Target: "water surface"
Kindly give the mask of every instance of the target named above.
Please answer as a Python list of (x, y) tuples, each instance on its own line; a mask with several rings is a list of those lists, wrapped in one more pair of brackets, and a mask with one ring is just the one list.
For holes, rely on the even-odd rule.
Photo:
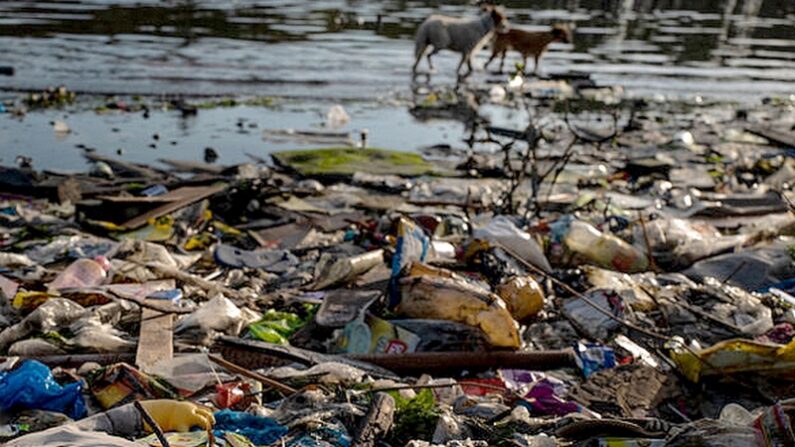
[[(53, 84), (65, 84), (78, 91), (108, 93), (249, 94), (315, 98), (372, 99), (406, 91), (412, 59), (412, 37), (418, 23), (430, 13), (439, 11), (453, 15), (475, 14), (477, 8), (464, 1), (417, 1), (295, 0), (175, 1), (74, 0), (66, 2), (0, 1), (0, 47), (4, 48), (2, 64), (16, 67), (17, 76), (0, 78), (0, 88), (36, 89)], [(546, 74), (575, 70), (591, 73), (599, 83), (624, 85), (630, 93), (703, 94), (730, 98), (795, 93), (795, 3), (791, 0), (542, 0), (504, 2), (515, 26), (537, 30), (557, 21), (576, 25), (575, 44), (555, 46), (542, 63)], [(439, 82), (449, 81), (456, 56), (440, 56)]]

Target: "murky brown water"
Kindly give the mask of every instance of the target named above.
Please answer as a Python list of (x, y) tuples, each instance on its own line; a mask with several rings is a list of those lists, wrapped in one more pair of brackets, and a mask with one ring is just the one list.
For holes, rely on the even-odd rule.
[[(300, 1), (292, 0), (176, 1), (73, 0), (68, 2), (0, 1), (0, 65), (13, 65), (18, 73), (12, 77), (0, 76), (0, 88), (36, 89), (53, 84), (65, 84), (78, 91), (125, 93), (247, 94), (323, 98), (374, 99), (407, 90), (414, 28), (426, 15), (436, 11), (457, 15), (476, 13), (475, 7), (464, 1)], [(795, 2), (789, 0), (539, 0), (535, 1), (506, 1), (513, 25), (533, 29), (558, 21), (573, 22), (577, 27), (574, 45), (555, 47), (542, 64), (547, 74), (573, 70), (590, 72), (599, 83), (624, 85), (630, 93), (696, 94), (737, 97), (795, 93)], [(447, 81), (456, 61), (453, 55), (440, 57), (439, 81)]]

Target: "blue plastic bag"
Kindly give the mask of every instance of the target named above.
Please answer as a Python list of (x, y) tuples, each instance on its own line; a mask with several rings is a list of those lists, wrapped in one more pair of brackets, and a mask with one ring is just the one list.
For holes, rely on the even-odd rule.
[(82, 384), (77, 382), (62, 386), (55, 381), (49, 368), (38, 361), (28, 360), (15, 369), (0, 373), (0, 411), (7, 412), (13, 408), (18, 408), (44, 410), (63, 413), (74, 419), (79, 419), (86, 416), (85, 402), (82, 394)]
[(256, 445), (265, 445), (270, 444), (278, 440), (288, 432), (287, 427), (278, 424), (274, 419), (252, 415), (244, 412), (239, 412), (225, 409), (214, 413), (215, 420), (214, 431), (216, 436), (221, 438), (224, 432), (231, 432), (245, 436)]
[(577, 364), (583, 372), (584, 377), (588, 377), (595, 372), (616, 367), (617, 364), (614, 350), (609, 347), (597, 344), (585, 343), (578, 342), (575, 348), (575, 360)]

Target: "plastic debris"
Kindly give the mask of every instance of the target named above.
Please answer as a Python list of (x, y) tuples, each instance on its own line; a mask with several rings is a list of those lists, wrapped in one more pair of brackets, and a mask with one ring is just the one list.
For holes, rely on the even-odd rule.
[[(260, 135), (279, 151), (246, 154), (247, 163), (231, 164), (244, 154), (228, 150), (229, 141), (202, 142), (192, 160), (160, 159), (156, 166), (132, 161), (152, 158), (132, 146), (77, 145), (88, 162), (84, 172), (66, 172), (35, 153), (3, 156), (0, 179), (0, 443), (11, 445), (162, 445), (163, 436), (173, 446), (395, 447), (578, 446), (794, 446), (792, 385), (795, 380), (795, 183), (793, 98), (780, 96), (758, 103), (656, 95), (646, 97), (634, 86), (608, 85), (585, 72), (564, 72), (579, 56), (538, 79), (518, 69), (505, 76), (477, 73), (453, 86), (446, 77), (413, 83), (408, 96), (385, 89), (378, 102), (408, 105), (412, 119), (460, 123), (444, 129), (445, 139), (420, 143), (383, 130), (350, 129), (351, 117), (341, 105), (326, 104), (319, 121), (296, 129), (260, 130), (247, 111), (233, 124), (235, 133)], [(209, 107), (271, 105), (275, 98), (211, 98), (161, 96), (76, 98), (64, 87), (17, 97), (12, 88), (1, 100), (13, 130), (42, 122), (55, 147), (85, 134), (54, 118), (80, 123), (90, 101), (99, 101), (97, 113), (194, 116)], [(343, 11), (324, 14), (340, 32), (367, 34), (403, 13), (376, 9), (359, 16)], [(165, 128), (139, 139), (161, 154), (170, 142)], [(292, 121), (313, 111), (290, 99), (289, 106), (268, 108), (268, 114), (293, 113)], [(482, 4), (478, 28), (500, 12)], [(558, 39), (564, 25), (530, 35)], [(356, 115), (373, 111), (354, 103)], [(57, 114), (35, 110), (58, 106)], [(224, 116), (210, 113), (197, 122)]]
[(0, 372), (0, 408), (3, 412), (18, 411), (25, 409), (37, 409), (61, 412), (74, 419), (81, 418), (85, 416), (87, 410), (82, 395), (82, 383), (76, 382), (62, 386), (55, 381), (49, 368), (37, 361), (30, 360), (9, 371)]

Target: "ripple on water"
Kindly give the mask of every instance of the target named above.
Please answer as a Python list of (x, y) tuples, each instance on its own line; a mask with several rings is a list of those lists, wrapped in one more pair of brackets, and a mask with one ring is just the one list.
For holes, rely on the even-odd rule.
[[(155, 0), (74, 0), (68, 3), (0, 1), (0, 45), (4, 49), (3, 64), (16, 67), (17, 76), (0, 78), (0, 88), (39, 89), (52, 84), (66, 84), (76, 91), (111, 93), (255, 94), (259, 95), (369, 99), (381, 96), (384, 91), (407, 90), (415, 27), (431, 12), (440, 11), (454, 15), (477, 14), (477, 9), (461, 1), (413, 1), (352, 2), (340, 0), (258, 0), (174, 2), (165, 3)], [(548, 73), (575, 70), (610, 76), (610, 82), (624, 86), (629, 93), (647, 90), (661, 78), (678, 78), (677, 92), (724, 95), (723, 81), (746, 83), (742, 95), (756, 97), (772, 93), (767, 88), (774, 84), (776, 91), (795, 92), (795, 86), (780, 88), (793, 80), (795, 67), (795, 3), (776, 0), (691, 0), (679, 3), (690, 9), (663, 7), (660, 2), (571, 0), (563, 10), (556, 0), (540, 0), (528, 6), (527, 2), (505, 1), (514, 26), (530, 30), (542, 30), (555, 21), (575, 24), (575, 42), (568, 46), (553, 45), (542, 67)], [(450, 82), (458, 56), (442, 53), (436, 57), (440, 82)], [(486, 50), (477, 59), (481, 65), (487, 56)]]

